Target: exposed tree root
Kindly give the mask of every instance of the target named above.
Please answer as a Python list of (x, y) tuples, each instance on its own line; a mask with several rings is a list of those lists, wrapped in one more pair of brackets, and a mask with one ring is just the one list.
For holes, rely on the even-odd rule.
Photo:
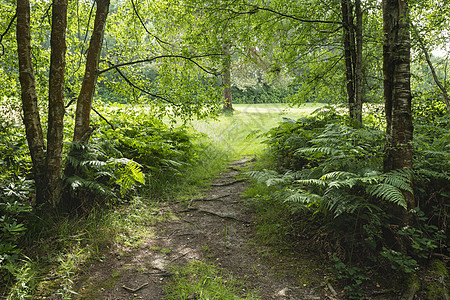
[(208, 201), (222, 201), (222, 199), (227, 197), (231, 196), (231, 194), (227, 194), (225, 195), (224, 195), (212, 198), (204, 198), (194, 199), (193, 201), (205, 202)]
[(214, 184), (210, 185), (213, 187), (219, 187), (228, 186), (238, 183), (247, 181), (247, 179), (239, 179), (228, 183)]
[(213, 212), (196, 208), (190, 208), (180, 211), (177, 212), (181, 213), (185, 212), (196, 211), (202, 213), (211, 215), (225, 219), (227, 219), (237, 221), (243, 223), (247, 223), (245, 224), (251, 223), (248, 221), (239, 219), (232, 216), (223, 215)]

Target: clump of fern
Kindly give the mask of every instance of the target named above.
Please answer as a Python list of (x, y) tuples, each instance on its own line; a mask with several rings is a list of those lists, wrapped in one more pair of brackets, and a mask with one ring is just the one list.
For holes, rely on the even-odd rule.
[(95, 139), (89, 144), (71, 142), (69, 153), (66, 158), (66, 170), (65, 185), (66, 197), (70, 205), (74, 205), (83, 206), (83, 208), (89, 208), (97, 201), (105, 202), (105, 200), (117, 199), (124, 196), (138, 184), (145, 184), (145, 176), (141, 169), (141, 166), (133, 160), (122, 157), (121, 153), (116, 149), (107, 141), (101, 141)]
[[(383, 261), (385, 267), (407, 272), (415, 271), (419, 261), (429, 256), (434, 252), (447, 253), (448, 237), (444, 234), (448, 227), (448, 188), (450, 184), (448, 172), (450, 159), (448, 146), (449, 134), (448, 117), (436, 118), (436, 123), (418, 125), (415, 138), (415, 167), (414, 171), (397, 170), (386, 173), (382, 172), (384, 133), (375, 127), (365, 126), (357, 126), (332, 110), (327, 111), (297, 120), (286, 120), (268, 133), (269, 152), (273, 159), (275, 170), (252, 171), (249, 175), (265, 185), (278, 187), (272, 196), (286, 203), (294, 215), (301, 211), (309, 213), (323, 224), (323, 231), (317, 232), (318, 240), (322, 239), (324, 252), (335, 253), (344, 261), (355, 260), (355, 253), (360, 253), (360, 259), (371, 258), (375, 261)], [(406, 209), (405, 194), (411, 194), (415, 196), (420, 208), (411, 213), (414, 220), (412, 228), (399, 228), (393, 214), (389, 212), (396, 208)], [(399, 240), (403, 241), (400, 248)]]

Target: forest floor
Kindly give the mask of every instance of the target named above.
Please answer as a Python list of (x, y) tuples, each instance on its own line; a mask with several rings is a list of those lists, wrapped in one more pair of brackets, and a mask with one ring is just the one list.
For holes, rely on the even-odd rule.
[[(242, 284), (240, 288), (242, 295), (253, 293), (260, 299), (335, 299), (330, 292), (327, 278), (328, 274), (316, 252), (308, 248), (308, 240), (299, 243), (294, 255), (287, 253), (271, 255), (275, 252), (259, 244), (256, 237), (256, 225), (255, 216), (250, 207), (241, 196), (248, 186), (246, 180), (239, 176), (253, 161), (247, 157), (231, 163), (225, 172), (219, 175), (201, 197), (186, 202), (181, 201), (166, 204), (159, 213), (171, 215), (170, 220), (157, 224), (152, 230), (152, 234), (136, 247), (127, 247), (115, 246), (106, 253), (104, 259), (87, 267), (75, 281), (75, 290), (79, 295), (77, 299), (167, 299), (166, 286), (176, 279), (177, 267), (184, 266), (196, 261), (212, 264), (234, 278), (238, 279)], [(195, 293), (182, 299), (201, 299)]]

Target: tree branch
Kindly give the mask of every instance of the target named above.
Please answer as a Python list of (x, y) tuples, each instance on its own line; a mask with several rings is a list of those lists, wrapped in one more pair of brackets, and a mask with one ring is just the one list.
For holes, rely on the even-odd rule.
[(450, 104), (449, 97), (447, 91), (443, 85), (441, 83), (438, 78), (434, 67), (431, 61), (429, 54), (421, 37), (415, 25), (411, 24), (412, 27), (419, 43), (419, 45), (421, 49), (425, 56), (425, 58), (432, 74), (432, 76), (436, 84), (439, 88), (441, 91), (447, 107), (448, 112), (450, 109)]
[(322, 78), (336, 66), (341, 60), (344, 56), (340, 56), (327, 70), (321, 74), (319, 74), (312, 79), (306, 84), (308, 85), (317, 80)]
[(172, 46), (172, 44), (168, 42), (164, 41), (157, 36), (151, 33), (147, 28), (143, 20), (139, 14), (135, 5), (134, 1), (132, 0), (131, 1), (133, 8), (134, 11), (144, 29), (147, 33), (156, 39), (159, 43), (164, 44), (171, 46)]
[(94, 108), (92, 107), (91, 109), (102, 119), (114, 130), (115, 128), (113, 124), (111, 123), (101, 114)]
[[(65, 106), (66, 109), (73, 103), (77, 100), (77, 98), (72, 91), (70, 87), (66, 87), (67, 91), (68, 90), (70, 98), (70, 100)], [(91, 107), (92, 110), (102, 119), (114, 130), (115, 128), (115, 126), (106, 119), (103, 115), (98, 112), (95, 108)]]
[(3, 56), (5, 52), (5, 48), (2, 42), (2, 41), (4, 37), (8, 32), (15, 20), (17, 16), (17, 11), (11, 19), (5, 31), (1, 34), (0, 39), (0, 43), (2, 50), (2, 54), (0, 56)]
[(162, 100), (165, 102), (172, 104), (172, 105), (180, 107), (181, 105), (174, 102), (160, 95), (156, 94), (154, 94), (140, 87), (133, 83), (130, 79), (125, 76), (121, 70), (117, 67), (115, 69), (122, 78), (132, 87), (146, 94), (151, 96)]
[(317, 29), (313, 24), (312, 26), (317, 32), (321, 33), (325, 33), (330, 34), (334, 33), (338, 31), (342, 28), (344, 27), (341, 25), (332, 30), (323, 30)]
[(202, 66), (193, 59), (198, 58), (199, 58), (215, 56), (223, 56), (223, 54), (209, 54), (205, 55), (201, 55), (189, 57), (181, 55), (163, 55), (157, 56), (150, 58), (144, 59), (113, 65), (111, 67), (98, 71), (98, 74), (102, 74), (102, 73), (125, 66), (137, 64), (147, 62), (151, 62), (159, 59), (166, 58), (181, 58), (190, 61), (203, 71), (207, 73), (215, 76), (219, 75), (218, 73), (207, 70), (206, 68)]
[(230, 10), (228, 11), (231, 11), (237, 14), (253, 14), (259, 11), (259, 10), (264, 11), (265, 11), (290, 19), (305, 23), (314, 23), (331, 24), (335, 24), (342, 25), (342, 22), (327, 20), (314, 20), (301, 18), (293, 15), (290, 15), (286, 13), (280, 12), (270, 8), (255, 6), (257, 5), (252, 5), (248, 4), (248, 6), (252, 7), (252, 9), (246, 12), (237, 12)]

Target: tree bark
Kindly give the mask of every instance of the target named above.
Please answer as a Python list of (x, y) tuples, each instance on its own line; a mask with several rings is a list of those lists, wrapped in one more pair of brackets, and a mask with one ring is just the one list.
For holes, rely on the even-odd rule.
[(66, 46), (67, 10), (68, 0), (54, 0), (52, 4), (52, 25), (50, 42), (51, 50), (49, 80), (49, 100), (48, 121), (47, 144), (46, 166), (47, 174), (47, 201), (55, 207), (60, 203), (62, 191), (62, 179), (63, 165), (62, 161), (63, 139), (63, 134), (64, 126), (63, 122), (65, 109), (64, 100), (65, 72), (66, 60), (65, 61)]
[(44, 152), (45, 146), (38, 107), (34, 71), (32, 66), (30, 20), (30, 4), (29, 0), (18, 0), (16, 9), (17, 15), (17, 26), (16, 33), (18, 53), (19, 69), (19, 79), (21, 87), (21, 97), (24, 117), (23, 120), (26, 131), (26, 135), (32, 161), (36, 190), (36, 204), (40, 205), (46, 202), (45, 176), (46, 172), (45, 167), (45, 156)]
[(353, 3), (349, 0), (341, 0), (341, 5), (343, 28), (343, 37), (344, 53), (346, 73), (346, 79), (347, 99), (350, 117), (361, 124), (362, 122), (362, 19), (361, 0), (355, 0), (355, 5), (356, 25), (354, 24)]
[(231, 63), (230, 46), (231, 45), (227, 44), (223, 46), (224, 50), (225, 63), (224, 61), (224, 63), (225, 71), (223, 75), (223, 82), (224, 88), (223, 92), (224, 100), (224, 110), (227, 111), (231, 111), (233, 110), (232, 103), (231, 82)]
[[(385, 38), (383, 49), (384, 96), (385, 103), (386, 123), (386, 147), (384, 161), (384, 172), (399, 169), (412, 169), (412, 164), (413, 150), (412, 146), (413, 134), (413, 128), (411, 108), (410, 61), (410, 35), (408, 13), (408, 6), (406, 0), (383, 0), (383, 27)], [(404, 195), (407, 203), (408, 209), (415, 207), (414, 198), (409, 193)]]
[(363, 40), (362, 37), (362, 18), (363, 16), (361, 8), (361, 0), (355, 0), (355, 12), (356, 18), (355, 35), (356, 41), (355, 72), (354, 70), (355, 78), (355, 107), (354, 118), (360, 123), (362, 123), (362, 47)]
[(353, 24), (350, 24), (351, 18), (352, 20), (350, 8), (348, 0), (341, 0), (341, 4), (343, 27), (343, 36), (344, 54), (346, 73), (346, 80), (347, 100), (349, 111), (350, 117), (354, 118), (355, 91), (354, 86), (355, 80), (353, 70), (354, 72), (352, 57), (353, 59), (351, 43), (352, 37), (351, 30), (353, 30)]
[(88, 49), (87, 56), (85, 73), (77, 103), (74, 134), (73, 140), (76, 142), (85, 142), (89, 139), (90, 125), (90, 113), (92, 106), (93, 97), (95, 92), (95, 88), (98, 75), (98, 69), (104, 34), (108, 14), (109, 10), (110, 0), (96, 0), (97, 4), (97, 9), (94, 23), (94, 27)]

